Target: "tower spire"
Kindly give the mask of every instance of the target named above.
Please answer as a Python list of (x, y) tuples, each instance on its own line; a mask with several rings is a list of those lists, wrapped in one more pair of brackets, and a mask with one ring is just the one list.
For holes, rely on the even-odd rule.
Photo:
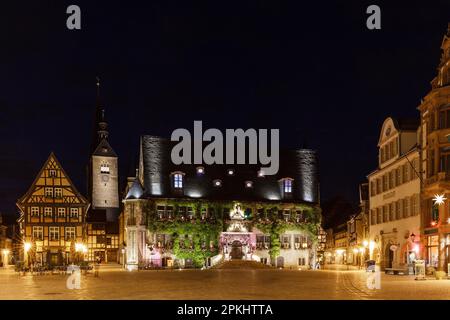
[(96, 124), (97, 130), (96, 130), (98, 142), (102, 139), (107, 139), (109, 134), (108, 130), (107, 129), (108, 125), (105, 119), (105, 109), (102, 103), (100, 95), (100, 79), (97, 75), (96, 78), (97, 93), (96, 112)]

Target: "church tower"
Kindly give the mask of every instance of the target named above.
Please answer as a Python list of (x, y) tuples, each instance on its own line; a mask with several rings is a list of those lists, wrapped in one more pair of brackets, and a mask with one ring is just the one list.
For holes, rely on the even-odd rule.
[(118, 172), (118, 159), (117, 155), (108, 142), (109, 131), (108, 133), (108, 125), (105, 118), (105, 108), (100, 98), (100, 83), (97, 77), (97, 96), (94, 134), (89, 167), (89, 198), (92, 210), (106, 210), (106, 215), (107, 221), (115, 221), (117, 218), (119, 207)]

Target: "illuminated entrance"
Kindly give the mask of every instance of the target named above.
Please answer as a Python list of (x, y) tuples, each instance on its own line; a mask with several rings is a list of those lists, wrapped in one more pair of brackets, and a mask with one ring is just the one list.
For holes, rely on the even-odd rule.
[(252, 255), (256, 247), (256, 235), (252, 233), (248, 232), (223, 232), (220, 237), (220, 246), (224, 256), (225, 260), (238, 259), (248, 260), (252, 260)]
[(231, 247), (230, 258), (233, 259), (242, 259), (243, 255), (242, 247), (242, 243), (241, 242), (236, 240), (236, 241), (233, 242)]
[(225, 260), (237, 259), (252, 260), (252, 255), (256, 247), (256, 236), (254, 233), (248, 232), (247, 223), (244, 219), (244, 215), (239, 204), (235, 204), (234, 209), (230, 213), (231, 220), (226, 232), (222, 232), (220, 236), (220, 244)]

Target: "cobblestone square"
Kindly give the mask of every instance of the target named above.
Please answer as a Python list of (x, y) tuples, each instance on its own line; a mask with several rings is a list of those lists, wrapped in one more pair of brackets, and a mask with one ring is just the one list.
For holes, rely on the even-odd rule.
[(435, 280), (415, 281), (413, 276), (405, 276), (381, 275), (381, 289), (369, 290), (366, 285), (367, 274), (363, 271), (329, 270), (308, 271), (269, 269), (222, 270), (218, 269), (206, 270), (141, 271), (131, 272), (125, 271), (119, 267), (102, 266), (98, 278), (91, 274), (82, 276), (80, 290), (70, 290), (66, 288), (67, 275), (30, 275), (20, 276), (11, 270), (0, 270), (0, 299), (137, 299), (141, 300), (166, 299), (186, 300), (195, 299), (254, 299), (258, 300), (279, 299), (429, 299), (450, 299), (450, 280)]

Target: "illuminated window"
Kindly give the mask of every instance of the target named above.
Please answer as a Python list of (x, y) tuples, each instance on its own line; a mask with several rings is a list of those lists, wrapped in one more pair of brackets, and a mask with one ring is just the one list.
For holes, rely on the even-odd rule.
[(79, 212), (78, 208), (70, 208), (70, 217), (74, 217), (77, 218), (79, 214)]
[(58, 208), (58, 216), (61, 217), (65, 217), (66, 212), (65, 209), (66, 208)]
[(179, 173), (175, 173), (173, 177), (174, 181), (174, 188), (183, 188), (183, 175)]
[(76, 228), (74, 227), (65, 227), (65, 239), (66, 241), (71, 240), (75, 240), (76, 238)]
[(34, 216), (38, 216), (39, 214), (39, 207), (31, 207), (31, 215)]
[(108, 174), (110, 173), (110, 169), (108, 164), (104, 163), (102, 163), (101, 166), (100, 170), (102, 174)]
[(45, 194), (45, 197), (53, 197), (53, 188), (49, 187), (46, 187), (44, 190)]
[(34, 240), (38, 240), (42, 241), (43, 239), (43, 227), (41, 226), (33, 226), (32, 233), (33, 238)]
[(58, 198), (62, 198), (62, 188), (55, 188), (55, 197)]
[(60, 237), (59, 228), (60, 227), (49, 227), (49, 240), (52, 241), (58, 241)]
[(52, 208), (50, 207), (45, 207), (44, 210), (44, 216), (50, 216), (51, 218), (52, 214)]
[(292, 193), (292, 179), (291, 179), (288, 178), (283, 180), (283, 189), (285, 193)]

